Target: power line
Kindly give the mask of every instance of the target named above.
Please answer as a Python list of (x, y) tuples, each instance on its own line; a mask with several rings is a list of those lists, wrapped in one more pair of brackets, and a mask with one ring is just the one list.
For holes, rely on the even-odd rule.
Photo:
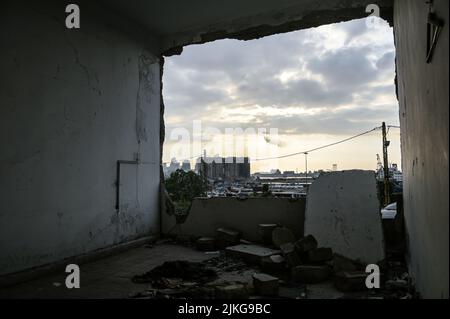
[(381, 126), (379, 126), (367, 131), (358, 134), (342, 140), (329, 144), (318, 147), (308, 150), (293, 153), (280, 156), (273, 157), (267, 158), (256, 159), (253, 161), (260, 161), (278, 159), (290, 157), (302, 154), (306, 154), (315, 151), (329, 147), (340, 144), (359, 137), (368, 134), (381, 128)]
[(389, 134), (390, 129), (392, 128), (396, 128), (400, 129), (400, 126), (388, 125), (389, 126), (385, 126), (387, 127), (387, 131), (386, 134)]
[[(280, 156), (264, 158), (256, 159), (252, 160), (255, 161), (260, 161), (269, 160), (280, 159), (294, 156), (302, 154), (305, 154), (319, 150), (333, 146), (346, 142), (375, 131), (381, 129), (381, 125), (372, 129), (358, 134), (345, 139), (318, 147), (308, 150), (293, 153)], [(201, 153), (200, 155), (194, 156), (191, 157), (183, 160), (183, 161), (190, 160), (195, 158), (199, 158), (203, 156)], [(389, 125), (388, 128), (400, 128), (400, 126)], [(163, 164), (167, 164), (171, 162), (163, 162)]]

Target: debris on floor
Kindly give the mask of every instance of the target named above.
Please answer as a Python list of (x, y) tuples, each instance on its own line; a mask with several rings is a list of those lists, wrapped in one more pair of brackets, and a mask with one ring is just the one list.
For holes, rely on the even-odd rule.
[(276, 227), (272, 232), (272, 241), (274, 245), (278, 248), (282, 245), (288, 243), (292, 243), (296, 241), (295, 235), (293, 233), (289, 228), (285, 227)]
[(207, 267), (204, 263), (184, 261), (169, 261), (141, 275), (134, 276), (132, 280), (136, 283), (148, 283), (157, 284), (161, 286), (171, 286), (176, 280), (172, 278), (180, 279), (184, 281), (192, 281), (207, 282), (216, 278), (217, 274), (215, 270)]
[(228, 247), (228, 246), (237, 245), (239, 242), (241, 238), (241, 234), (239, 231), (231, 229), (224, 228), (220, 228), (216, 230), (216, 243), (217, 247), (222, 249)]
[(276, 296), (278, 295), (279, 283), (279, 279), (275, 277), (266, 274), (260, 273), (258, 274), (254, 274), (253, 277), (253, 282), (254, 290), (255, 294), (262, 296)]
[(263, 242), (263, 244), (267, 245), (271, 245), (272, 243), (272, 234), (273, 230), (279, 226), (278, 224), (259, 224), (258, 227), (258, 231), (261, 238)]
[(274, 224), (258, 224), (262, 245), (251, 243), (242, 238), (242, 233), (237, 230), (222, 228), (217, 229), (215, 238), (211, 237), (173, 239), (174, 243), (187, 245), (211, 256), (207, 261), (199, 263), (182, 260), (166, 262), (141, 275), (134, 276), (132, 280), (137, 283), (149, 283), (150, 287), (129, 297), (134, 298), (191, 298), (206, 299), (213, 298), (228, 299), (261, 298), (303, 299), (310, 298), (365, 298), (372, 299), (415, 298), (405, 264), (399, 261), (379, 261), (382, 288), (370, 290), (366, 286), (366, 264), (334, 252), (331, 247), (320, 247), (316, 238), (310, 234), (301, 238), (295, 238), (290, 228)]
[(200, 237), (196, 242), (196, 246), (198, 250), (203, 251), (214, 251), (215, 249), (215, 240), (214, 238), (206, 237)]
[(257, 245), (247, 245), (241, 244), (236, 246), (226, 247), (225, 251), (227, 255), (237, 258), (242, 259), (249, 264), (260, 265), (263, 258), (268, 257), (272, 255), (278, 254), (281, 252), (278, 250), (276, 250)]

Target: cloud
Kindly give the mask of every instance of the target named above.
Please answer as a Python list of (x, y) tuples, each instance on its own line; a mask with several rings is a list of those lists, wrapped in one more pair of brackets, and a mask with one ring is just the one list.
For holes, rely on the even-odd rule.
[(368, 28), (364, 19), (272, 36), (250, 41), (224, 40), (186, 47), (182, 55), (168, 58), (165, 68), (164, 81), (164, 91), (167, 131), (177, 126), (191, 127), (193, 120), (203, 119), (204, 124), (222, 129), (226, 127), (277, 127), (284, 134), (348, 134), (371, 128), (386, 118), (394, 124), (398, 123), (398, 108), (395, 102), (394, 77), (394, 47), (391, 28), (383, 24), (377, 29)]
[(354, 90), (366, 85), (371, 82), (377, 80), (378, 73), (376, 69), (368, 58), (369, 49), (367, 47), (357, 48), (353, 48), (344, 48), (340, 50), (326, 53), (321, 57), (312, 59), (308, 64), (309, 69), (323, 77), (325, 81), (329, 86)]
[(391, 52), (387, 52), (377, 61), (376, 65), (378, 69), (383, 70), (392, 70), (395, 64), (395, 55), (394, 51), (389, 51)]

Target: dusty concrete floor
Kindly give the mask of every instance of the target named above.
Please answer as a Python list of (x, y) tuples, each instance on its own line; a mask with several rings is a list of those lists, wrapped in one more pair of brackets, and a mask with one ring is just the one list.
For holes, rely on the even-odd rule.
[(102, 298), (127, 298), (132, 294), (146, 289), (148, 285), (134, 283), (130, 280), (134, 275), (138, 275), (150, 270), (166, 261), (181, 259), (193, 261), (203, 261), (213, 256), (183, 246), (168, 244), (158, 244), (151, 248), (141, 247), (129, 250), (125, 252), (90, 263), (80, 265), (81, 276), (80, 274), (81, 289), (67, 289), (65, 285), (65, 279), (67, 274), (63, 272), (59, 273), (16, 285), (8, 288), (0, 289), (0, 299), (17, 298), (33, 299), (60, 298)]
[[(167, 261), (186, 260), (193, 262), (205, 261), (217, 256), (198, 251), (192, 248), (175, 244), (160, 243), (151, 247), (145, 246), (129, 250), (125, 252), (90, 263), (80, 265), (81, 289), (66, 289), (65, 280), (67, 274), (63, 272), (33, 280), (0, 290), (0, 299), (64, 299), (77, 298), (90, 299), (129, 298), (150, 289), (152, 285), (143, 283), (135, 283), (131, 280), (133, 276), (142, 274)], [(300, 287), (298, 286), (280, 285), (279, 298), (335, 299), (344, 297), (343, 293), (337, 291), (332, 282), (328, 282)], [(238, 283), (243, 283), (252, 287), (252, 275), (260, 270), (251, 267), (247, 269), (221, 273), (217, 281), (230, 281)], [(256, 295), (250, 298), (258, 298)]]

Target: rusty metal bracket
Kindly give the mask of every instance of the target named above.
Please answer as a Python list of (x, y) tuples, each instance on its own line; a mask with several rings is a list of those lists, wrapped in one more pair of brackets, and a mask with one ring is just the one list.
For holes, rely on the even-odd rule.
[(438, 38), (441, 30), (444, 24), (444, 22), (440, 19), (432, 12), (431, 11), (431, 7), (432, 3), (430, 0), (430, 11), (428, 15), (427, 24), (427, 46), (426, 63), (431, 63), (431, 62), (435, 48), (437, 44)]

